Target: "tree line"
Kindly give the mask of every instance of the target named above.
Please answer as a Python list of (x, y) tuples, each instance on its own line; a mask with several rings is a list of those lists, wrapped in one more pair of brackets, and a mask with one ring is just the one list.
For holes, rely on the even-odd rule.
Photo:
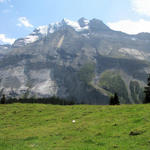
[(74, 105), (75, 103), (75, 101), (73, 100), (68, 100), (54, 96), (45, 98), (33, 98), (35, 97), (31, 98), (33, 97), (29, 98), (6, 98), (4, 94), (3, 95), (0, 102), (2, 103), (0, 104), (4, 104), (19, 103), (41, 103), (46, 104), (61, 105)]

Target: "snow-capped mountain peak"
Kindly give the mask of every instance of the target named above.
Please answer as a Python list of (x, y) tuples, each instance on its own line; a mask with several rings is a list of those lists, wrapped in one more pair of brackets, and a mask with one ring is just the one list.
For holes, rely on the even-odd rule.
[(72, 21), (68, 19), (64, 18), (61, 23), (63, 24), (61, 25), (67, 25), (71, 27), (76, 31), (79, 32), (85, 30), (87, 30), (89, 28), (88, 25), (89, 21), (86, 19), (82, 18), (78, 21)]
[(77, 21), (72, 21), (68, 19), (64, 18), (61, 22), (58, 22), (52, 23), (48, 25), (40, 26), (37, 28), (29, 35), (24, 38), (19, 39), (15, 41), (14, 46), (18, 46), (25, 45), (32, 43), (33, 43), (38, 40), (42, 37), (44, 37), (57, 31), (61, 28), (65, 26), (68, 26), (72, 28), (77, 32), (82, 32), (80, 31), (88, 30), (89, 28), (89, 23), (90, 21), (84, 18), (82, 18)]
[(32, 35), (39, 34), (45, 36), (49, 33), (54, 33), (54, 32), (59, 30), (60, 28), (64, 26), (68, 26), (72, 27), (75, 31), (79, 32), (85, 30), (86, 30), (90, 27), (88, 26), (89, 24), (89, 20), (88, 20), (84, 18), (79, 19), (79, 21), (72, 21), (68, 19), (64, 18), (64, 20), (63, 18), (61, 22), (59, 22), (51, 23), (51, 24), (43, 26), (40, 26), (33, 31)]
[(84, 18), (80, 18), (78, 21), (79, 25), (82, 27), (88, 26), (90, 21)]
[(36, 28), (33, 32), (24, 38), (21, 38), (15, 41), (15, 44), (14, 42), (13, 46), (18, 47), (32, 43), (36, 42), (38, 40), (43, 39), (41, 38), (48, 36), (46, 35), (53, 34), (55, 32), (60, 30), (61, 29), (66, 29), (64, 28), (68, 27), (72, 28), (75, 31), (80, 33), (87, 37), (89, 33), (88, 31), (92, 31), (97, 33), (97, 32), (105, 30), (110, 30), (103, 22), (97, 19), (95, 19), (89, 20), (85, 18), (81, 18), (77, 21), (74, 21), (64, 18), (62, 21), (49, 24), (49, 25), (40, 26)]
[(79, 26), (78, 22), (69, 20), (69, 19), (64, 18), (61, 23), (63, 24), (61, 25), (67, 25), (73, 27), (73, 28), (78, 30), (80, 28), (80, 24)]
[(26, 36), (26, 38), (24, 40), (25, 46), (27, 44), (32, 43), (38, 40), (40, 38), (38, 36), (34, 35), (28, 35), (30, 36)]
[(43, 35), (47, 35), (48, 33), (48, 27), (49, 29), (48, 25), (44, 25), (46, 26), (39, 26), (37, 29), (38, 32)]

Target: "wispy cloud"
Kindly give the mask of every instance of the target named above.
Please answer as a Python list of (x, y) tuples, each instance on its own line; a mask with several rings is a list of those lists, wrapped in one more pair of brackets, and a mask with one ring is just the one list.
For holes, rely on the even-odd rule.
[(20, 27), (23, 26), (30, 28), (29, 27), (31, 28), (34, 27), (29, 21), (26, 17), (22, 17), (18, 18), (19, 23), (16, 25)]
[(4, 34), (0, 34), (0, 41), (5, 44), (13, 44), (16, 39), (12, 38), (5, 37), (7, 36)]
[(1, 3), (5, 2), (5, 0), (0, 0), (0, 4)]
[(146, 20), (141, 19), (137, 21), (125, 20), (121, 20), (117, 22), (110, 22), (106, 24), (111, 28), (111, 29), (124, 32), (130, 34), (136, 34), (142, 32), (150, 32), (150, 21), (146, 21)]
[(150, 0), (131, 0), (132, 6), (134, 11), (142, 15), (150, 16)]
[(0, 0), (0, 3), (7, 2), (11, 2), (11, 0)]

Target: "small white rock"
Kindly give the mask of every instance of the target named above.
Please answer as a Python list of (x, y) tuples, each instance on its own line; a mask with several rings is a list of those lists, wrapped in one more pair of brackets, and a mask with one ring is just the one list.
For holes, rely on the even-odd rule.
[(77, 121), (73, 120), (72, 119), (72, 123), (75, 123)]

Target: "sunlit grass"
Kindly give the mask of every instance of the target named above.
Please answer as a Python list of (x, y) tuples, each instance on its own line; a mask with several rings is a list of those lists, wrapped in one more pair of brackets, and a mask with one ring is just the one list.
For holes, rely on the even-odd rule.
[(12, 104), (8, 105), (0, 105), (0, 150), (110, 150), (114, 149), (127, 150), (146, 150), (150, 149), (150, 105), (132, 105), (110, 106), (91, 106), (87, 105), (69, 106), (61, 106), (38, 104)]

